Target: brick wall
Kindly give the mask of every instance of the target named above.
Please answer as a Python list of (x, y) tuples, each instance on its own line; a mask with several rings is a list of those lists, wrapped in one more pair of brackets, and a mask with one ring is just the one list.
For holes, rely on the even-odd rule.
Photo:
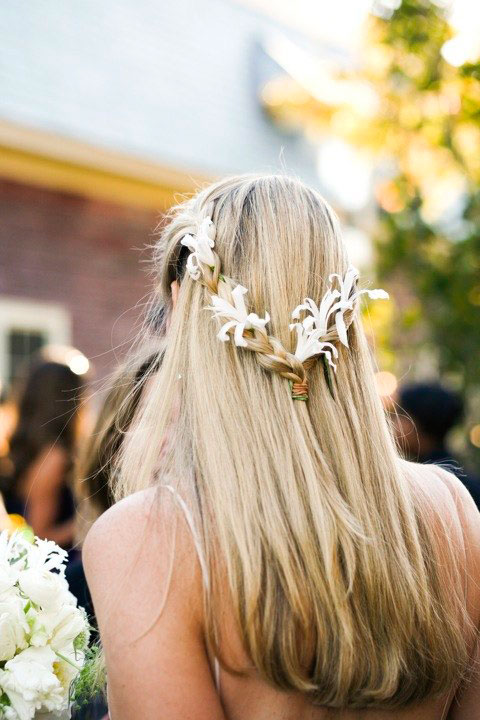
[[(152, 232), (159, 218), (155, 212), (121, 206), (64, 193), (51, 191), (0, 179), (0, 295), (61, 304), (70, 314), (72, 321), (72, 341), (91, 361), (97, 378), (104, 376), (115, 364), (117, 355), (131, 343), (141, 310), (138, 305), (149, 290), (151, 281), (147, 273), (149, 254), (144, 247), (152, 242)], [(112, 349), (120, 345), (117, 353)]]

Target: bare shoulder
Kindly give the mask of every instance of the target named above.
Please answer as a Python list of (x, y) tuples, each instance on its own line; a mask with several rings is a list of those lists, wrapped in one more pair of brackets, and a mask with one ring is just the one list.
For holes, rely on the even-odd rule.
[(154, 511), (155, 493), (151, 490), (137, 492), (115, 504), (98, 518), (91, 527), (85, 539), (82, 550), (82, 556), (87, 574), (93, 573), (98, 566), (108, 563), (108, 556), (113, 555), (127, 547), (131, 550), (139, 539), (141, 530), (150, 519)]
[(129, 538), (130, 542), (138, 536), (140, 528), (151, 519), (155, 504), (156, 495), (153, 489), (138, 492), (120, 501), (112, 506), (97, 519), (89, 531), (84, 542), (83, 551), (84, 558), (88, 563), (90, 559), (97, 557), (97, 552), (100, 548), (110, 545), (112, 539), (115, 538), (115, 544)]
[(447, 496), (449, 500), (449, 506), (452, 501), (458, 514), (465, 534), (469, 537), (480, 539), (480, 514), (470, 494), (467, 489), (457, 476), (440, 465), (431, 464), (429, 465), (418, 465), (417, 463), (416, 467), (421, 469), (424, 478), (430, 477), (424, 481), (429, 482), (432, 490)]
[(458, 540), (459, 557), (464, 559), (460, 562), (465, 568), (468, 582), (473, 614), (480, 620), (480, 514), (469, 492), (463, 484), (455, 475), (439, 465), (429, 464), (424, 465), (404, 461), (406, 473), (421, 497), (421, 508), (432, 517), (432, 522), (437, 524), (439, 540), (450, 544)]
[[(163, 591), (174, 595), (179, 587), (195, 588), (198, 571), (195, 554), (192, 550), (192, 541), (184, 520), (170, 494), (153, 488), (138, 492), (120, 501), (98, 518), (89, 531), (83, 544), (82, 557), (87, 579), (97, 614), (104, 615), (104, 608), (115, 608), (121, 597), (123, 608), (141, 603), (147, 615), (157, 607)], [(185, 597), (191, 593), (182, 593)]]
[(115, 504), (99, 517), (89, 530), (83, 545), (82, 556), (88, 580), (94, 582), (97, 574), (105, 578), (104, 573), (111, 574), (115, 569), (118, 562), (124, 571), (130, 563), (135, 564), (141, 556), (142, 569), (148, 568), (149, 562), (155, 560), (154, 566), (158, 566), (158, 560), (166, 551), (168, 542), (171, 538), (178, 518), (175, 505), (166, 493), (160, 493), (157, 488), (150, 488), (133, 494)]
[(109, 705), (111, 716), (123, 720), (141, 720), (161, 716), (174, 720), (196, 717), (200, 720), (225, 720), (215, 688), (204, 640), (202, 580), (190, 530), (172, 495), (167, 490), (153, 489), (136, 493), (114, 506), (98, 519), (86, 537), (83, 551), (86, 574), (92, 596), (105, 656), (109, 688)]
[(440, 465), (432, 464), (423, 464), (406, 461), (402, 461), (403, 467), (410, 481), (415, 488), (422, 493), (429, 502), (434, 504), (441, 514), (457, 514), (462, 522), (463, 528), (474, 532), (480, 530), (480, 514), (469, 492), (460, 480), (451, 472)]
[(476, 565), (479, 575), (477, 576), (480, 581), (480, 513), (472, 497), (467, 489), (459, 479), (454, 474), (439, 466), (431, 466), (434, 470), (438, 479), (448, 490), (457, 510), (467, 546), (467, 550), (476, 558)]

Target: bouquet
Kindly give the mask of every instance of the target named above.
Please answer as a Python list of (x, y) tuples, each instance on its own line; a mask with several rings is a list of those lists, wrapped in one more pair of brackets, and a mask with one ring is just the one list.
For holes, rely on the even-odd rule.
[(0, 534), (0, 720), (31, 720), (35, 717), (42, 717), (42, 713), (52, 713), (51, 717), (68, 717), (72, 698), (72, 690), (86, 668), (86, 659), (88, 654), (89, 626), (86, 614), (69, 590), (65, 575), (66, 552), (51, 541), (36, 538), (28, 531), (9, 534), (6, 530)]

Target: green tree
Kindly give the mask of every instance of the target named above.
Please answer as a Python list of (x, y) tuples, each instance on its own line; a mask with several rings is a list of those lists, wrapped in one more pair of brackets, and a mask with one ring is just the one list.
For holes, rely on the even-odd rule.
[(436, 359), (440, 375), (455, 379), (469, 402), (468, 428), (480, 421), (480, 64), (465, 64), (457, 69), (445, 61), (441, 51), (452, 34), (444, 9), (429, 0), (404, 0), (389, 18), (373, 14), (369, 19), (363, 65), (355, 79), (374, 88), (377, 100), (375, 110), (368, 123), (350, 123), (344, 135), (351, 143), (379, 154), (388, 170), (380, 174), (374, 189), (379, 212), (375, 238), (379, 274), (385, 282), (397, 280), (397, 286), (406, 285), (410, 290), (407, 299), (399, 305), (390, 341), (396, 352), (391, 355), (398, 368), (405, 353), (409, 353), (409, 362), (415, 362), (414, 354), (427, 344)]
[[(427, 362), (436, 366), (441, 377), (454, 382), (464, 395), (469, 409), (466, 430), (478, 425), (476, 442), (480, 445), (480, 63), (470, 63), (456, 68), (441, 55), (453, 35), (442, 0), (402, 0), (393, 12), (391, 2), (376, 0), (367, 24), (364, 46), (354, 70), (347, 69), (335, 75), (335, 93), (323, 64), (305, 80), (281, 77), (265, 86), (263, 97), (267, 112), (282, 125), (301, 126), (309, 136), (336, 135), (375, 159), (374, 191), (377, 210), (373, 233), (379, 279), (391, 291), (392, 303), (374, 303), (367, 309), (377, 340), (381, 368), (394, 371), (401, 378), (412, 378)], [(480, 464), (480, 452), (470, 443), (468, 450)]]

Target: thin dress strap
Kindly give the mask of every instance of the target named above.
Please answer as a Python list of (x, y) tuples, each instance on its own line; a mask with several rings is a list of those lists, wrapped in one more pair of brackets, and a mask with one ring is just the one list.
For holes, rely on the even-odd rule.
[[(201, 569), (204, 587), (208, 591), (210, 587), (208, 568), (198, 532), (194, 520), (192, 513), (190, 509), (176, 489), (172, 486), (168, 484), (162, 484), (161, 487), (169, 491), (178, 505), (182, 510), (191, 533), (194, 544), (197, 554)], [(220, 689), (220, 666), (217, 658), (213, 657), (213, 666), (215, 683), (218, 693)]]

